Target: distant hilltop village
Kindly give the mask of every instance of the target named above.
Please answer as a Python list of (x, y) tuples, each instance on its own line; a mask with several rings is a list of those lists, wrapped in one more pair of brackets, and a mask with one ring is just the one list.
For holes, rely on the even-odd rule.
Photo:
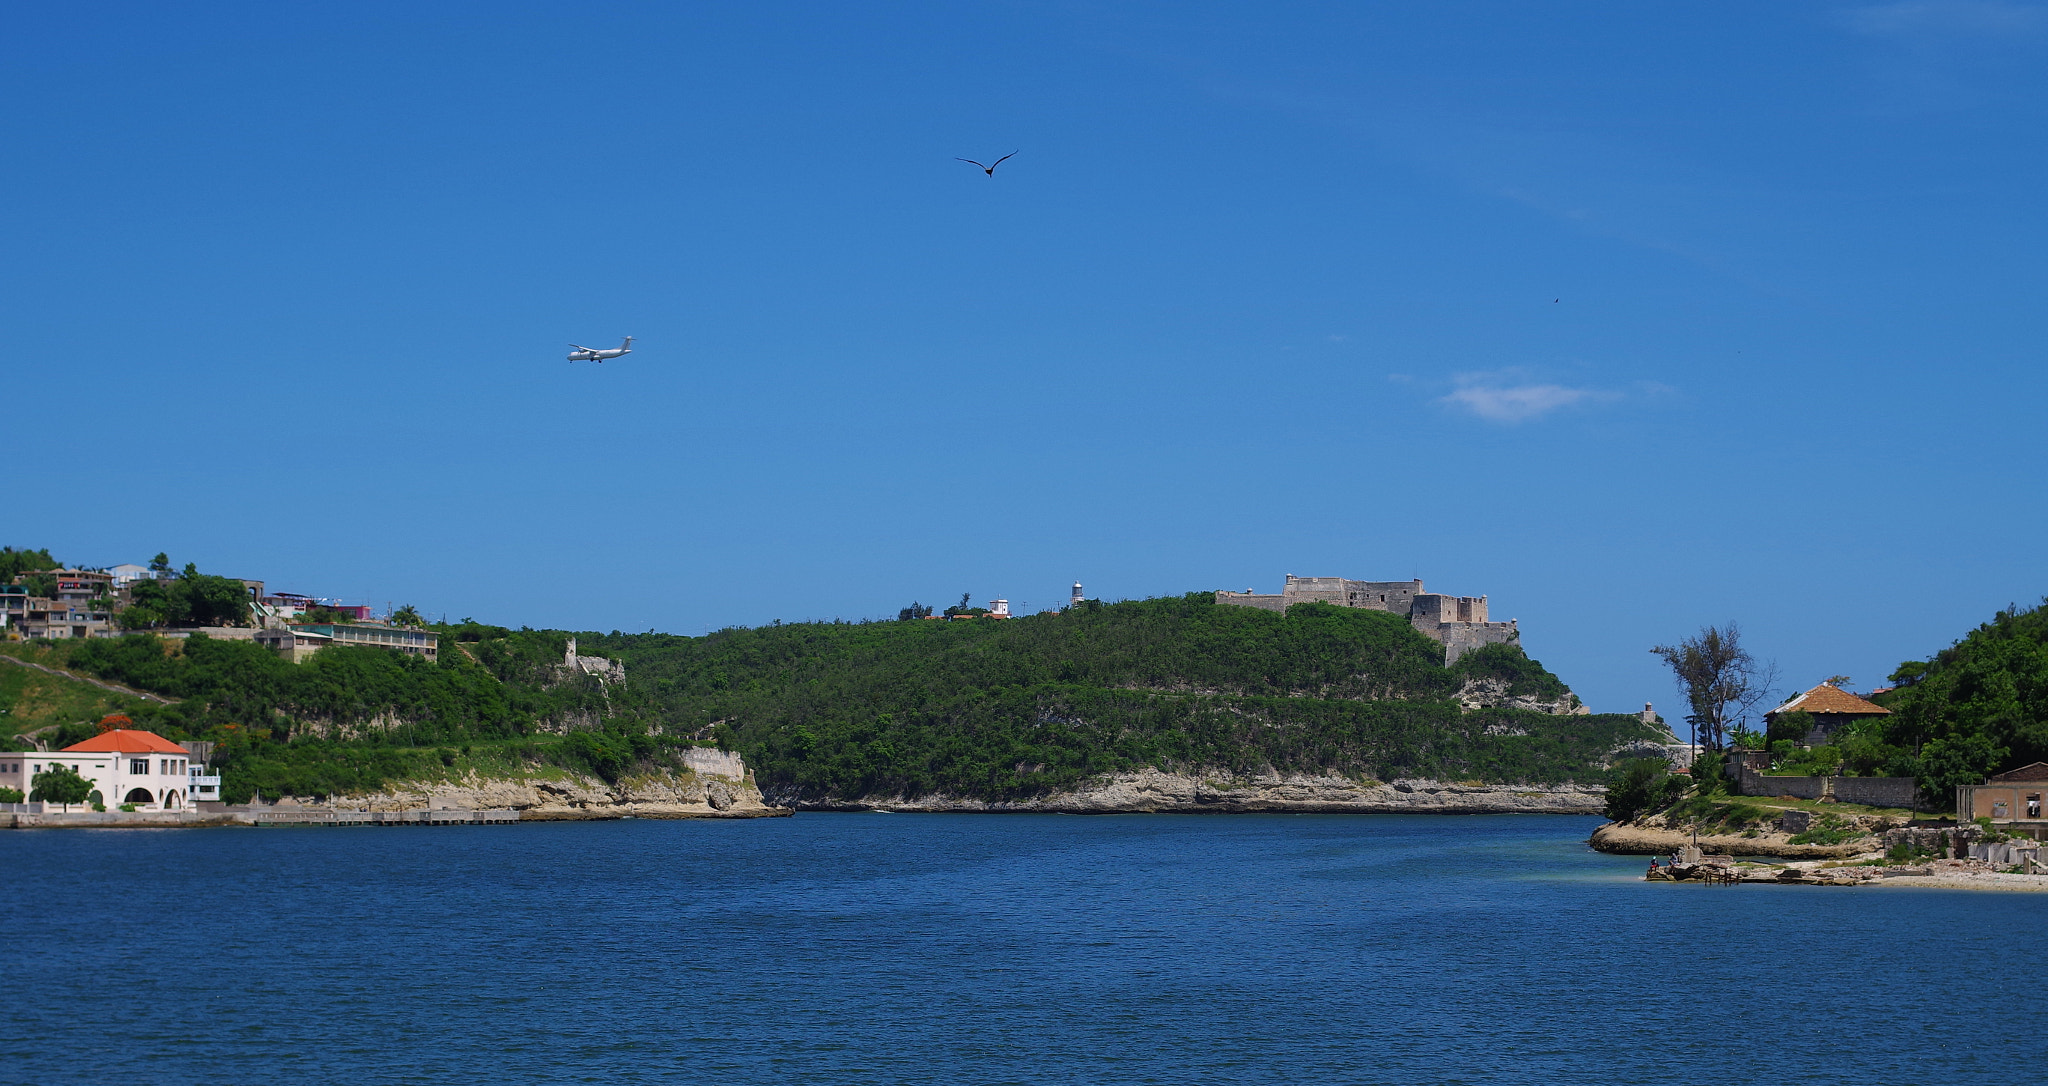
[(1487, 621), (1487, 597), (1457, 597), (1425, 592), (1421, 579), (1396, 582), (1357, 581), (1334, 577), (1298, 577), (1288, 574), (1281, 594), (1255, 594), (1249, 589), (1242, 593), (1217, 591), (1216, 602), (1283, 612), (1296, 603), (1320, 602), (1347, 607), (1385, 611), (1406, 616), (1416, 630), (1445, 644), (1446, 666), (1457, 661), (1464, 654), (1485, 645), (1519, 642), (1517, 623)]

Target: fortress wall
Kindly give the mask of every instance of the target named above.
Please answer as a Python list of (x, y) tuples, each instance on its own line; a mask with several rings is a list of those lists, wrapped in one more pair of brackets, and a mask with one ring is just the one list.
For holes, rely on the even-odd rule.
[(746, 772), (741, 757), (737, 752), (728, 752), (710, 748), (691, 747), (682, 749), (682, 761), (694, 772), (744, 779)]
[(1382, 582), (1344, 581), (1345, 605), (1353, 607), (1387, 611), (1398, 614), (1410, 614), (1421, 590), (1421, 581)]
[(1269, 595), (1238, 593), (1219, 591), (1215, 593), (1217, 603), (1251, 607), (1280, 612), (1284, 612), (1291, 601), (1282, 595)]
[(1418, 629), (1444, 642), (1446, 649), (1446, 666), (1454, 663), (1464, 654), (1488, 644), (1513, 643), (1519, 641), (1519, 631), (1514, 623), (1474, 622), (1451, 622), (1441, 624), (1433, 631), (1417, 623)]

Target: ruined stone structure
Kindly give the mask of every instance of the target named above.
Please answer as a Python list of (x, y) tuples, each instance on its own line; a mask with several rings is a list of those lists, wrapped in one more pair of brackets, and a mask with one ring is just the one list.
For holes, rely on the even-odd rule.
[(563, 667), (564, 672), (580, 672), (597, 676), (601, 682), (624, 682), (624, 667), (622, 661), (613, 661), (603, 657), (577, 655), (577, 641), (573, 637), (568, 640)]
[(1458, 597), (1426, 593), (1421, 579), (1395, 582), (1356, 581), (1333, 577), (1298, 577), (1288, 574), (1282, 594), (1255, 594), (1249, 589), (1242, 593), (1217, 591), (1216, 602), (1283, 612), (1295, 603), (1322, 602), (1345, 607), (1386, 611), (1408, 617), (1416, 630), (1445, 644), (1446, 666), (1468, 652), (1488, 644), (1519, 642), (1519, 632), (1515, 622), (1489, 622), (1486, 597)]

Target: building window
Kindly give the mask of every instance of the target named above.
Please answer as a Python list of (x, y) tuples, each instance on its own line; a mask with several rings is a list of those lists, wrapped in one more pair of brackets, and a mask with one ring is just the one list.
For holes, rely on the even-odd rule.
[(2008, 817), (2009, 810), (2008, 803), (2003, 800), (1998, 800), (1993, 802), (1993, 809), (1992, 818), (2001, 819)]
[(2041, 815), (2041, 794), (2029, 794), (2026, 802), (2028, 819), (2038, 819)]
[(130, 759), (129, 772), (136, 775), (146, 775), (149, 771), (149, 759)]

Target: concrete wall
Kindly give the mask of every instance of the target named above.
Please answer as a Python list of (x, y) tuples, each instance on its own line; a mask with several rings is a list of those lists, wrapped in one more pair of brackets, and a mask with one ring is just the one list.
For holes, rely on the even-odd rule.
[(1915, 779), (1905, 777), (1832, 777), (1773, 775), (1759, 772), (1769, 757), (1765, 752), (1740, 752), (1727, 756), (1726, 764), (1740, 794), (1759, 797), (1786, 796), (1807, 800), (1830, 798), (1839, 802), (1890, 808), (1913, 808), (1917, 797)]

